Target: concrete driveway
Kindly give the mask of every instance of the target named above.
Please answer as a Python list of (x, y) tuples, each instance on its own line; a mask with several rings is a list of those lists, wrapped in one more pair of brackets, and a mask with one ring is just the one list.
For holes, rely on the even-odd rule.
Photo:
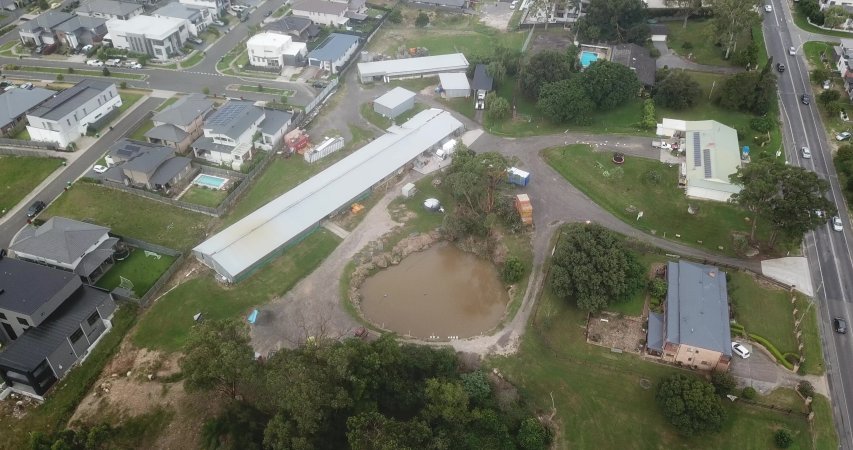
[(751, 351), (751, 355), (747, 360), (734, 355), (730, 373), (738, 380), (740, 386), (750, 386), (762, 394), (766, 394), (780, 387), (794, 388), (801, 380), (809, 381), (815, 387), (815, 391), (824, 395), (828, 395), (828, 387), (825, 377), (819, 377), (810, 375), (802, 376), (788, 370), (776, 363), (775, 359), (764, 349), (750, 342), (739, 341)]

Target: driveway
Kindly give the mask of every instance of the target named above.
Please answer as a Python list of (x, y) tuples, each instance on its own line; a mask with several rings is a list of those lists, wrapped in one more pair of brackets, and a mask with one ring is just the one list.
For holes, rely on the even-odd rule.
[(825, 377), (820, 377), (808, 375), (801, 376), (784, 368), (776, 363), (774, 358), (765, 350), (749, 342), (742, 342), (751, 350), (751, 355), (747, 360), (734, 355), (730, 373), (738, 380), (739, 385), (752, 387), (762, 394), (766, 394), (780, 387), (794, 388), (800, 381), (805, 380), (811, 382), (817, 392), (828, 397), (828, 388)]
[(742, 72), (745, 70), (739, 67), (727, 67), (699, 64), (691, 61), (677, 54), (667, 46), (666, 42), (654, 42), (654, 47), (660, 51), (661, 56), (657, 58), (656, 65), (658, 69), (665, 67), (676, 69), (680, 69), (703, 72), (722, 74), (732, 74)]

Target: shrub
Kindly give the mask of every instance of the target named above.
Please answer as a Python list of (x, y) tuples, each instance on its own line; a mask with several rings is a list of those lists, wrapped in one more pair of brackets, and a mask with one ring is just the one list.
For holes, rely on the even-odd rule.
[(68, 67), (67, 69), (67, 73), (72, 74), (76, 71), (75, 70), (73, 67)]
[(765, 133), (769, 132), (772, 128), (774, 124), (772, 119), (767, 116), (755, 118), (750, 121), (750, 126), (753, 130), (761, 133)]
[(390, 23), (398, 24), (402, 22), (403, 18), (401, 11), (399, 9), (395, 9), (389, 13), (388, 17), (388, 21), (392, 22)]
[(425, 13), (420, 11), (416, 18), (415, 23), (416, 27), (424, 27), (428, 25), (430, 21), (429, 16)]
[(122, 89), (126, 89), (127, 87), (127, 83), (126, 81), (122, 81), (120, 84), (120, 88)]
[(111, 75), (111, 74), (108, 68), (106, 67), (105, 66), (102, 70), (102, 75), (107, 77)]
[(731, 374), (723, 372), (714, 372), (711, 377), (711, 382), (714, 387), (717, 394), (721, 396), (724, 396), (734, 391), (736, 387), (736, 382)]
[(64, 79), (64, 78), (63, 74), (57, 74), (56, 76), (56, 80), (59, 81), (63, 81)]
[(749, 386), (745, 387), (744, 387), (741, 393), (741, 397), (748, 400), (752, 400), (756, 398), (757, 394), (756, 390), (753, 388)]
[(650, 294), (652, 298), (658, 299), (662, 299), (666, 296), (667, 292), (667, 285), (666, 281), (660, 278), (655, 278), (649, 281), (648, 289)]
[(693, 48), (692, 42), (686, 41), (681, 45), (682, 49), (689, 50)]
[(650, 56), (653, 58), (657, 58), (661, 56), (661, 51), (654, 47), (650, 49)]
[(798, 383), (797, 388), (798, 392), (805, 397), (814, 397), (815, 392), (814, 387), (809, 381), (803, 380)]
[(785, 429), (779, 429), (774, 435), (774, 441), (777, 447), (784, 449), (789, 447), (793, 442), (793, 438), (789, 431)]
[(793, 364), (787, 360), (785, 358), (781, 352), (769, 341), (765, 338), (759, 335), (755, 334), (750, 334), (749, 337), (763, 346), (772, 354), (777, 361), (790, 370), (793, 370)]
[(525, 268), (523, 263), (517, 258), (509, 257), (501, 269), (501, 277), (504, 282), (511, 284), (520, 281), (523, 276)]
[(653, 99), (648, 99), (644, 101), (643, 108), (643, 114), (642, 119), (640, 125), (641, 128), (648, 130), (654, 129), (657, 124), (655, 108), (655, 103)]

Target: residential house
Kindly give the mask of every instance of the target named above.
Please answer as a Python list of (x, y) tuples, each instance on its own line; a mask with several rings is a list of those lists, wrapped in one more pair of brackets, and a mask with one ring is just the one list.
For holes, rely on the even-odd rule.
[(255, 144), (260, 148), (269, 151), (279, 147), (283, 140), (283, 137), (287, 132), (292, 121), (292, 114), (288, 112), (274, 109), (264, 109), (265, 117), (261, 125), (261, 141)]
[(314, 67), (318, 67), (333, 74), (337, 74), (341, 68), (345, 66), (357, 49), (359, 44), (359, 38), (353, 35), (336, 33), (331, 33), (328, 37), (313, 50), (308, 53), (308, 65)]
[(202, 94), (193, 94), (179, 98), (178, 101), (159, 112), (155, 113), (152, 118), (154, 127), (144, 134), (150, 143), (165, 145), (174, 148), (180, 153), (186, 153), (194, 141), (203, 134), (203, 125), (205, 117), (213, 110), (214, 102)]
[(347, 5), (348, 11), (360, 13), (366, 10), (366, 0), (328, 0), (332, 2), (343, 4)]
[(12, 391), (40, 398), (77, 363), (82, 362), (111, 327), (111, 321), (117, 305), (108, 291), (84, 284), (76, 274), (25, 261), (0, 256), (0, 340), (6, 343), (4, 351), (0, 352), (0, 377)]
[(182, 4), (177, 2), (167, 4), (151, 13), (152, 16), (158, 18), (172, 18), (183, 19), (187, 21), (189, 25), (189, 31), (191, 35), (197, 36), (206, 29), (211, 24), (214, 19), (210, 9), (202, 7)]
[(105, 180), (123, 184), (127, 186), (162, 192), (170, 194), (174, 188), (190, 180), (197, 170), (193, 167), (191, 158), (176, 156), (174, 148), (154, 144), (126, 139), (121, 139), (111, 146), (108, 154), (107, 161), (109, 168), (103, 175)]
[(212, 17), (219, 18), (226, 14), (227, 10), (231, 3), (230, 0), (178, 0), (180, 4), (208, 9), (210, 12)]
[(54, 28), (56, 36), (69, 48), (76, 49), (86, 45), (93, 45), (101, 42), (107, 33), (106, 19), (94, 17), (79, 16), (75, 16), (70, 19), (60, 24)]
[(55, 216), (40, 226), (29, 225), (21, 230), (11, 244), (9, 250), (16, 258), (75, 273), (85, 282), (91, 284), (95, 282), (112, 266), (115, 249), (118, 239), (109, 235), (110, 228)]
[(122, 103), (115, 84), (105, 80), (93, 78), (87, 78), (73, 86), (60, 92), (31, 111), (27, 115), (27, 129), (31, 139), (35, 141), (54, 143), (60, 147), (66, 147), (80, 136), (85, 134), (89, 126), (97, 127), (111, 118), (113, 114), (117, 113)]
[(130, 50), (139, 53), (147, 54), (157, 60), (165, 60), (179, 53), (189, 36), (189, 24), (188, 20), (169, 17), (155, 17), (144, 15), (140, 15), (127, 20), (110, 20), (106, 23), (112, 43), (115, 48)]
[(680, 182), (685, 188), (688, 197), (725, 202), (735, 193), (740, 192), (740, 187), (732, 183), (729, 178), (741, 167), (742, 161), (736, 130), (713, 120), (697, 121), (686, 121), (664, 118), (657, 128), (657, 134), (669, 140), (672, 146), (686, 153), (686, 161), (681, 163), (680, 172)]
[(238, 171), (244, 162), (251, 159), (253, 143), (255, 134), (259, 132), (266, 112), (249, 101), (230, 100), (205, 119), (203, 127), (203, 135), (191, 144), (195, 157), (213, 163), (227, 166)]
[(853, 40), (847, 39), (840, 39), (840, 44), (833, 47), (833, 55), (823, 55), (828, 58), (832, 57), (837, 71), (839, 72), (843, 81), (843, 85), (847, 93), (849, 98), (853, 99), (853, 89), (850, 88), (853, 86), (853, 68), (851, 68), (851, 57), (853, 57)]
[(265, 31), (290, 35), (293, 39), (297, 39), (303, 41), (315, 38), (321, 31), (320, 27), (314, 24), (312, 20), (306, 17), (288, 15), (279, 20), (265, 25)]
[(633, 70), (642, 84), (646, 88), (650, 88), (655, 85), (656, 69), (656, 61), (651, 57), (648, 48), (631, 43), (619, 44), (612, 46), (610, 54), (610, 60)]
[(339, 3), (327, 0), (298, 0), (292, 4), (292, 14), (295, 16), (307, 17), (316, 23), (328, 26), (342, 26), (346, 25), (349, 19), (346, 17), (346, 13), (349, 9), (347, 3)]
[(647, 349), (650, 353), (660, 356), (665, 361), (692, 368), (705, 370), (727, 371), (732, 358), (731, 347), (730, 315), (727, 293), (726, 274), (717, 267), (682, 261), (668, 263), (666, 275), (668, 284), (667, 296), (664, 314), (651, 313), (649, 319)]
[(285, 66), (300, 66), (304, 64), (307, 53), (307, 48), (305, 43), (301, 42), (294, 42), (290, 35), (268, 32), (264, 32), (252, 36), (247, 42), (246, 46), (248, 50), (249, 62), (250, 65), (256, 67), (281, 70)]
[(127, 20), (143, 13), (143, 6), (137, 3), (112, 0), (88, 0), (81, 3), (75, 11), (78, 16), (101, 18), (107, 20), (113, 19), (120, 20)]
[(35, 18), (20, 25), (19, 30), (19, 35), (22, 43), (26, 46), (55, 45), (60, 41), (55, 36), (54, 28), (60, 24), (72, 18), (72, 15), (64, 12), (50, 10), (40, 15)]
[(35, 87), (28, 89), (14, 89), (0, 94), (0, 131), (4, 137), (9, 137), (14, 135), (26, 125), (26, 113), (53, 96), (56, 92), (51, 90)]

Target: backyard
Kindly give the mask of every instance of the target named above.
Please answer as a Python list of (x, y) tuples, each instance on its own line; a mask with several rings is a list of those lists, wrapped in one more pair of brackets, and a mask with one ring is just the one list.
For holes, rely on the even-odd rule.
[(160, 277), (171, 265), (176, 257), (165, 255), (148, 255), (143, 249), (133, 248), (126, 260), (116, 261), (114, 266), (95, 284), (99, 287), (110, 290), (120, 286), (122, 276), (133, 284), (133, 291), (137, 297), (143, 297)]
[[(720, 34), (715, 29), (714, 20), (692, 20), (687, 22), (687, 27), (683, 28), (683, 21), (677, 21), (665, 22), (669, 32), (667, 39), (667, 45), (674, 52), (694, 62), (701, 64), (720, 66), (733, 66), (731, 59), (725, 59), (725, 47), (718, 44)], [(737, 37), (737, 43), (735, 49), (744, 49), (754, 39), (750, 33), (744, 32)], [(765, 46), (763, 40), (758, 40), (760, 48)]]
[(13, 208), (47, 177), (62, 165), (62, 160), (58, 158), (47, 158), (1, 155), (0, 160), (0, 217)]
[(113, 233), (138, 239), (181, 251), (186, 251), (202, 239), (209, 223), (209, 217), (174, 207), (127, 193), (86, 182), (78, 182), (69, 190), (58, 197), (40, 216), (44, 221), (53, 216), (60, 216), (94, 223), (111, 228)]
[(196, 185), (192, 185), (180, 198), (180, 200), (186, 202), (208, 207), (215, 208), (228, 196), (229, 191), (224, 189), (213, 189)]

